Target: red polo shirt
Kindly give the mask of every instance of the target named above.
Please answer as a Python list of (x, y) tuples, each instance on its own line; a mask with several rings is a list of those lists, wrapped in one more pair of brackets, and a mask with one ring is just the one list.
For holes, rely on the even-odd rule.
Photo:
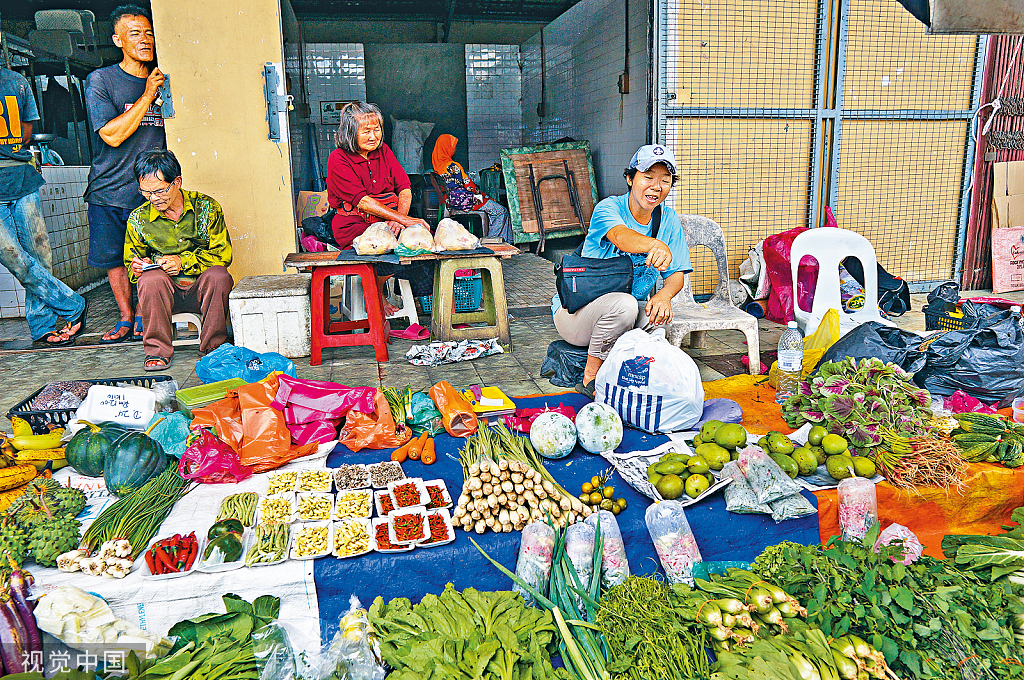
[(338, 211), (332, 222), (332, 230), (340, 249), (349, 249), (354, 238), (362, 234), (366, 227), (381, 219), (355, 210), (360, 200), (366, 196), (378, 199), (399, 193), (411, 187), (408, 176), (387, 144), (382, 143), (377, 149), (369, 153), (367, 158), (337, 148), (331, 152), (328, 161), (327, 184), (329, 205)]

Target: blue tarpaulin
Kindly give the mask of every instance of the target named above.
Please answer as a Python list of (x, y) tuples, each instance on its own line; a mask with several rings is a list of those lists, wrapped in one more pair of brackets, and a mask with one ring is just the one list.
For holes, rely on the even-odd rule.
[[(469, 586), (481, 590), (509, 590), (513, 582), (489, 563), (469, 541), (470, 536), (492, 557), (514, 572), (520, 540), (520, 533), (468, 533), (456, 528), (456, 540), (448, 545), (390, 554), (372, 553), (352, 559), (321, 558), (314, 562), (314, 573), (324, 642), (332, 639), (341, 616), (347, 611), (349, 596), (354, 593), (367, 608), (378, 595), (387, 600), (404, 597), (415, 603), (427, 593), (439, 594), (449, 581), (461, 590)], [(817, 514), (776, 524), (769, 516), (727, 513), (722, 493), (717, 493), (685, 510), (704, 560), (751, 561), (767, 546), (788, 540), (807, 545), (819, 541)], [(616, 488), (616, 497), (626, 498), (629, 507), (617, 517), (626, 547), (632, 573), (652, 573), (661, 569), (643, 516), (650, 502), (615, 474), (609, 483)], [(407, 476), (427, 479), (443, 478), (455, 503), (462, 489), (463, 476), (458, 453), (466, 441), (442, 433), (435, 437), (437, 462), (430, 466), (408, 460), (402, 464)], [(551, 474), (566, 490), (579, 494), (581, 485), (609, 467), (608, 462), (577, 447), (567, 459), (544, 461)], [(326, 461), (330, 468), (346, 463), (370, 463), (388, 459), (391, 450), (365, 450), (355, 453), (339, 445)], [(578, 410), (589, 401), (579, 394), (570, 394), (514, 399), (517, 408), (535, 408), (562, 403)], [(650, 450), (668, 441), (667, 437), (626, 428), (620, 450)], [(816, 506), (815, 496), (805, 491), (804, 495)]]

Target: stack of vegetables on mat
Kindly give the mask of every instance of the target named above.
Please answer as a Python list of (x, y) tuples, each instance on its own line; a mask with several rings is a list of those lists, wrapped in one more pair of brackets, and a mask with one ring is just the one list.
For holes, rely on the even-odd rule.
[(863, 649), (857, 638), (881, 652), (886, 662), (900, 678), (1018, 678), (1024, 670), (1022, 655), (1013, 633), (1017, 615), (1024, 613), (1024, 603), (1006, 587), (957, 568), (953, 560), (937, 560), (926, 555), (911, 563), (901, 543), (873, 549), (880, 530), (876, 524), (859, 544), (832, 539), (825, 545), (805, 546), (787, 542), (767, 548), (756, 560), (753, 571), (766, 580), (771, 580), (804, 603), (808, 612), (806, 623), (831, 638), (849, 637), (856, 648)]
[(465, 479), (460, 497), (452, 516), (454, 522), (466, 531), (475, 530), (479, 535), (490, 529), (497, 532), (520, 531), (529, 521), (538, 521), (549, 515), (562, 527), (590, 516), (594, 510), (558, 484), (544, 466), (527, 438), (516, 436), (503, 423), (490, 428), (482, 421), (476, 433), (468, 439), (460, 454)]

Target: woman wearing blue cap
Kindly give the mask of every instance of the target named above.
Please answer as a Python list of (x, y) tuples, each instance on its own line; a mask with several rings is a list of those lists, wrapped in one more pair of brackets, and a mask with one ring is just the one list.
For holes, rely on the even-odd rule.
[[(577, 391), (593, 399), (597, 373), (618, 338), (629, 329), (662, 327), (672, 321), (672, 298), (683, 288), (686, 274), (692, 271), (686, 239), (680, 220), (672, 208), (662, 205), (677, 180), (676, 162), (670, 150), (663, 145), (646, 145), (637, 150), (624, 173), (628, 189), (626, 194), (606, 198), (595, 206), (581, 254), (584, 258), (613, 258), (628, 253), (634, 262), (633, 294), (621, 292), (606, 293), (573, 313), (562, 307), (558, 295), (553, 298), (552, 309), (556, 328), (563, 339), (573, 345), (588, 346), (588, 357), (582, 382), (576, 386)], [(664, 280), (662, 288), (651, 296), (659, 275)]]

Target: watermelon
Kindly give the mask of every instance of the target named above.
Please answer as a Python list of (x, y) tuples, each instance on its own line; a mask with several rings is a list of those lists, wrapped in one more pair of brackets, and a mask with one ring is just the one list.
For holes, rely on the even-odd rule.
[(600, 403), (589, 403), (582, 408), (577, 415), (575, 421), (579, 443), (588, 452), (597, 454), (617, 448), (623, 439), (623, 426), (621, 418), (615, 410), (606, 404)]
[(537, 453), (546, 458), (553, 459), (562, 458), (570, 454), (576, 443), (577, 437), (576, 427), (570, 419), (563, 414), (551, 411), (543, 413), (534, 420), (530, 427), (530, 440)]

